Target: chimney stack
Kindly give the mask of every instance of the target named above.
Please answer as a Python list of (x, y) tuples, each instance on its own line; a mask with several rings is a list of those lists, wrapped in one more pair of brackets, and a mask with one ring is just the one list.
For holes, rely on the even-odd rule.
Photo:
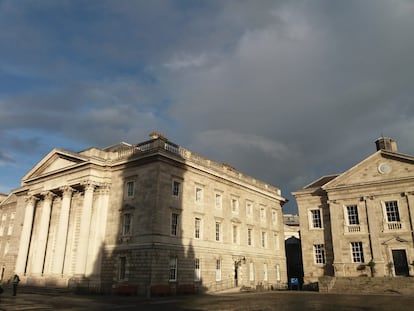
[(377, 151), (382, 150), (392, 152), (398, 152), (397, 147), (397, 142), (391, 138), (387, 137), (379, 137), (375, 142)]

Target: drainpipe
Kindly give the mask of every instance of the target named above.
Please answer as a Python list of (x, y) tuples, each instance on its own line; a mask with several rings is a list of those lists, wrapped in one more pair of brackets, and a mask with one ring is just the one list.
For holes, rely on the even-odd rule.
[(363, 202), (364, 201), (366, 213), (367, 227), (369, 243), (369, 245), (371, 256), (371, 260), (374, 260), (371, 236), (370, 223), (369, 219), (368, 210), (367, 197), (362, 197)]
[(409, 198), (409, 193), (407, 192), (405, 192), (403, 193), (406, 199), (407, 205), (408, 215), (410, 227), (411, 236), (413, 245), (414, 247), (414, 237), (413, 226), (411, 214)]

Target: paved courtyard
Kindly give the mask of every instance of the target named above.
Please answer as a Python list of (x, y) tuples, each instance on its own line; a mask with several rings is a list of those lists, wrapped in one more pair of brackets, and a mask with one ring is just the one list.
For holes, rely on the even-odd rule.
[(414, 304), (414, 296), (388, 295), (352, 295), (324, 294), (308, 292), (263, 292), (259, 293), (238, 293), (174, 297), (168, 297), (148, 300), (135, 297), (99, 296), (63, 295), (65, 296), (22, 293), (15, 297), (11, 296), (10, 293), (5, 293), (0, 296), (0, 310), (87, 310), (91, 311), (100, 310), (150, 310), (154, 311), (159, 310), (250, 310), (259, 311), (272, 310), (283, 311), (304, 310), (327, 311), (350, 311), (354, 310), (373, 311), (389, 310), (404, 311), (412, 311)]

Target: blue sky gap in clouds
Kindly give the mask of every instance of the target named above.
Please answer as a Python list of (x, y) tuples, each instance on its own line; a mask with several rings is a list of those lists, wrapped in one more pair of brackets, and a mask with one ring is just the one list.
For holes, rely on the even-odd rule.
[(411, 0), (323, 1), (266, 1), (211, 1), (158, 0), (150, 1), (108, 1), (104, 0), (70, 1), (0, 0), (0, 192), (8, 192), (18, 187), (22, 176), (53, 148), (63, 148), (79, 151), (91, 146), (104, 147), (122, 141), (136, 143), (147, 139), (152, 130), (160, 131), (173, 141), (215, 160), (228, 163), (245, 173), (281, 188), (283, 193), (290, 201), (285, 208), (285, 212), (295, 212), (296, 206), (290, 193), (325, 174), (340, 173), (375, 151), (374, 141), (382, 134), (396, 139), (401, 152), (414, 155), (414, 91), (412, 85), (414, 78), (414, 4)]

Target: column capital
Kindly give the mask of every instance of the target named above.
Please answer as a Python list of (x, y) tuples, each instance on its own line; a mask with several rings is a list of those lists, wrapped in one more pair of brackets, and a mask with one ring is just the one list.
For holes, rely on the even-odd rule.
[(103, 183), (105, 184), (101, 184), (98, 189), (98, 190), (101, 194), (105, 194), (109, 193), (110, 189), (110, 184), (108, 183)]
[(97, 186), (97, 184), (95, 182), (88, 180), (84, 181), (81, 184), (84, 188), (85, 191), (94, 191)]
[(32, 204), (34, 205), (37, 200), (38, 202), (39, 198), (33, 195), (29, 195), (25, 198), (25, 202), (28, 204)]
[(62, 191), (62, 196), (64, 197), (71, 196), (74, 191), (76, 190), (69, 186), (63, 186), (58, 189)]
[(44, 191), (46, 192), (41, 193), (44, 197), (44, 201), (52, 201), (55, 196), (56, 196), (53, 192), (49, 191)]

